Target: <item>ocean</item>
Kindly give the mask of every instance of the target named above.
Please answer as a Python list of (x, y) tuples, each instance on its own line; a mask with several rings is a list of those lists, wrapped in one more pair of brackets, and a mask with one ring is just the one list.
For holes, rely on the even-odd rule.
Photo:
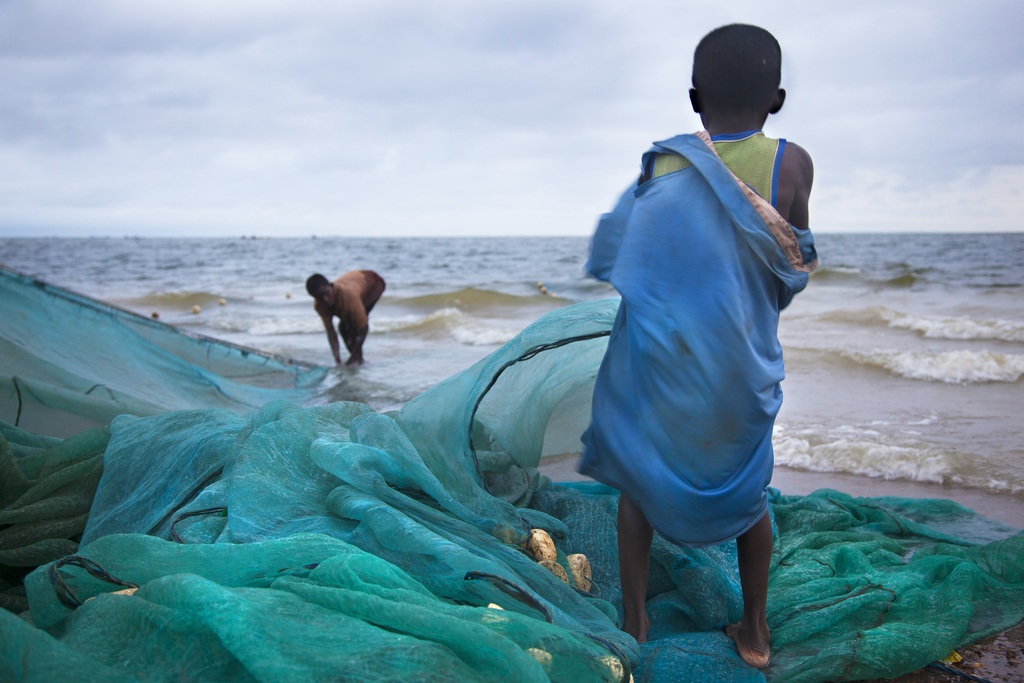
[[(783, 491), (829, 486), (863, 495), (899, 494), (953, 497), (1024, 528), (1024, 445), (1020, 425), (1024, 404), (1024, 233), (1003, 234), (817, 234), (820, 265), (807, 288), (782, 315), (780, 333), (786, 360), (785, 401), (774, 433), (777, 473)], [(331, 368), (315, 401), (360, 400), (379, 410), (393, 409), (494, 351), (543, 313), (576, 302), (616, 296), (612, 288), (584, 276), (587, 237), (380, 238), (240, 239), (38, 238), (0, 239), (0, 265), (194, 332), (327, 367), (333, 364), (322, 326), (303, 284), (316, 271), (331, 279), (350, 269), (374, 269), (387, 280), (386, 292), (371, 315), (364, 366)]]

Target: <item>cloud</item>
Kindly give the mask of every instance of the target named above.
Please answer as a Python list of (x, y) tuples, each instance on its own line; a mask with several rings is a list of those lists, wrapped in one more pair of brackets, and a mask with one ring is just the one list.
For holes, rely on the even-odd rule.
[(101, 0), (85, 2), (40, 0), (30, 3), (0, 3), (0, 165), (17, 171), (0, 179), (0, 234), (239, 234), (585, 234), (635, 172), (640, 154), (651, 141), (700, 127), (686, 100), (692, 48), (709, 28), (740, 19), (774, 30), (783, 46), (787, 106), (765, 127), (769, 133), (791, 136), (812, 153), (817, 164), (812, 223), (818, 215), (845, 229), (858, 225), (848, 214), (891, 211), (893, 229), (955, 223), (935, 211), (967, 211), (962, 205), (907, 199), (975, 192), (985, 204), (989, 229), (1021, 229), (1006, 183), (1024, 164), (1024, 147), (1014, 114), (1024, 103), (1024, 60), (1015, 34), (1024, 9), (996, 0), (963, 5), (955, 2), (763, 3), (743, 0), (721, 7), (689, 8), (670, 2), (495, 2), (379, 0), (373, 3), (282, 0), (160, 3)]

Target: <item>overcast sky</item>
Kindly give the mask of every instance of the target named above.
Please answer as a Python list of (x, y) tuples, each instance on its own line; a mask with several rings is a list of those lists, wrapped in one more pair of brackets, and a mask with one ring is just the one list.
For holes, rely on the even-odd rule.
[(693, 49), (702, 34), (736, 20), (772, 30), (782, 45), (786, 107), (766, 123), (766, 133), (800, 142), (816, 161), (810, 225), (817, 231), (1024, 231), (1024, 4), (1018, 0), (858, 0), (854, 2), (628, 0), (0, 0), (0, 235), (280, 236), (337, 235), (586, 235), (636, 173), (640, 155), (652, 142), (701, 127), (687, 100)]

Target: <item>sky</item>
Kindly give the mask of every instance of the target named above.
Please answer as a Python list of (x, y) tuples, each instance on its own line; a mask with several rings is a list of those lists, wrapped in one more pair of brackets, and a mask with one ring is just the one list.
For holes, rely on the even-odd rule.
[(809, 222), (816, 232), (1024, 231), (1024, 4), (1017, 0), (860, 0), (856, 2), (617, 0), (0, 0), (0, 236), (427, 236), (586, 235), (636, 175), (640, 156), (653, 142), (702, 127), (687, 98), (694, 46), (714, 27), (733, 22), (754, 23), (771, 31), (782, 45), (786, 105), (764, 125), (766, 134), (797, 141), (815, 160)]

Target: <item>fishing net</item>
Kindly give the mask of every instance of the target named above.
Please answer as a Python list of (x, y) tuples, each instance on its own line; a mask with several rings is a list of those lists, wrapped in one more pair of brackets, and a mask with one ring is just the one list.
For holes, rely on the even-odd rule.
[[(358, 402), (311, 406), (276, 399), (246, 413), (215, 407), (116, 417), (109, 425), (61, 439), (36, 436), (7, 424), (0, 431), (0, 589), (8, 611), (0, 610), (0, 679), (43, 681), (74, 675), (83, 680), (623, 681), (627, 680), (812, 681), (889, 677), (920, 668), (957, 647), (1017, 624), (1024, 616), (1023, 536), (947, 500), (853, 499), (832, 490), (798, 498), (772, 492), (770, 509), (776, 531), (768, 616), (773, 635), (773, 663), (764, 673), (745, 667), (721, 629), (742, 613), (734, 543), (695, 550), (654, 539), (649, 596), (652, 641), (642, 647), (616, 628), (620, 603), (615, 532), (617, 492), (595, 483), (553, 483), (537, 470), (544, 457), (565, 452), (585, 426), (589, 396), (617, 303), (605, 301), (574, 305), (546, 315), (500, 350), (390, 413), (377, 413)], [(554, 560), (543, 564), (523, 546), (538, 528), (554, 539)], [(589, 560), (590, 576), (575, 570), (581, 553)]]
[(105, 426), (118, 414), (150, 415), (172, 410), (200, 407), (219, 407), (247, 413), (277, 398), (303, 403), (315, 396), (315, 388), (325, 376), (324, 369), (194, 334), (0, 267), (0, 419), (33, 433), (69, 436), (90, 427)]

